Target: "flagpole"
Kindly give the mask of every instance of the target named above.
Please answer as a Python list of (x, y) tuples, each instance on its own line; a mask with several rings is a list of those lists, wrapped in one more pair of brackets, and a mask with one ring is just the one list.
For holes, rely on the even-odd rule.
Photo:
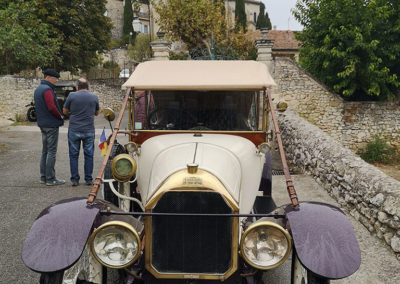
[(107, 148), (107, 151), (103, 161), (102, 165), (90, 191), (87, 203), (92, 204), (96, 198), (99, 189), (102, 181), (102, 177), (105, 170), (106, 165), (111, 153), (111, 150), (117, 135), (122, 119), (131, 91), (131, 89), (128, 89), (127, 91), (120, 110), (117, 120), (115, 124), (115, 128), (113, 130), (112, 135), (110, 139), (110, 143)]

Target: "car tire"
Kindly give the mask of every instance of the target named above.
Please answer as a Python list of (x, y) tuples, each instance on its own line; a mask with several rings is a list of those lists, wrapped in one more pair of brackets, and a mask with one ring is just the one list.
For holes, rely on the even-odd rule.
[[(107, 162), (104, 173), (104, 179), (111, 179), (113, 178), (111, 170), (111, 163), (113, 158), (118, 155), (126, 152), (125, 148), (115, 140), (111, 150), (110, 156)], [(103, 192), (104, 196), (104, 200), (108, 201), (112, 203), (117, 206), (119, 206), (119, 199), (112, 191), (109, 184), (108, 183), (104, 183), (104, 190)], [(115, 181), (113, 184), (115, 189), (118, 189), (119, 185), (119, 182)]]
[(295, 249), (293, 249), (292, 257), (291, 278), (291, 284), (329, 284), (330, 280), (326, 278), (319, 276), (312, 272), (302, 265), (298, 257)]
[(61, 284), (63, 281), (64, 270), (61, 271), (54, 272), (48, 273), (42, 273), (40, 277), (39, 283), (42, 284)]
[(27, 113), (27, 117), (28, 121), (32, 122), (36, 122), (37, 120), (36, 114), (35, 107), (30, 107), (29, 109), (28, 107)]

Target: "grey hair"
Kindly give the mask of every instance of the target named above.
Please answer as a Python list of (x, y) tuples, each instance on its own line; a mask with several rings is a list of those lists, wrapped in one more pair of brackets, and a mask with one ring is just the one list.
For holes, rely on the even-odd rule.
[(76, 83), (77, 86), (79, 90), (84, 89), (89, 89), (89, 83), (87, 79), (82, 77), (78, 79)]

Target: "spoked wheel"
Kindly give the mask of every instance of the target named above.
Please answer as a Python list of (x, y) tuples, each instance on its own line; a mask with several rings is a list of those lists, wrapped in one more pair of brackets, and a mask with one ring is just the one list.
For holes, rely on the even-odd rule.
[(61, 284), (63, 281), (63, 276), (64, 272), (63, 270), (61, 271), (54, 272), (48, 273), (42, 273), (40, 277), (39, 283), (42, 284)]
[(28, 121), (32, 122), (36, 122), (37, 121), (35, 107), (29, 107), (27, 111), (27, 117)]
[(330, 280), (319, 276), (308, 270), (302, 265), (298, 257), (295, 249), (293, 249), (292, 259), (291, 280), (291, 284), (329, 284)]

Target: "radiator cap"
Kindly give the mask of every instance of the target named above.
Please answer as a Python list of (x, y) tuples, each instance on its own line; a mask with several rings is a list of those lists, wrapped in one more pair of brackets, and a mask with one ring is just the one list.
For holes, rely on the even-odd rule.
[(197, 173), (198, 168), (198, 164), (196, 163), (191, 163), (187, 164), (188, 173), (193, 174)]

